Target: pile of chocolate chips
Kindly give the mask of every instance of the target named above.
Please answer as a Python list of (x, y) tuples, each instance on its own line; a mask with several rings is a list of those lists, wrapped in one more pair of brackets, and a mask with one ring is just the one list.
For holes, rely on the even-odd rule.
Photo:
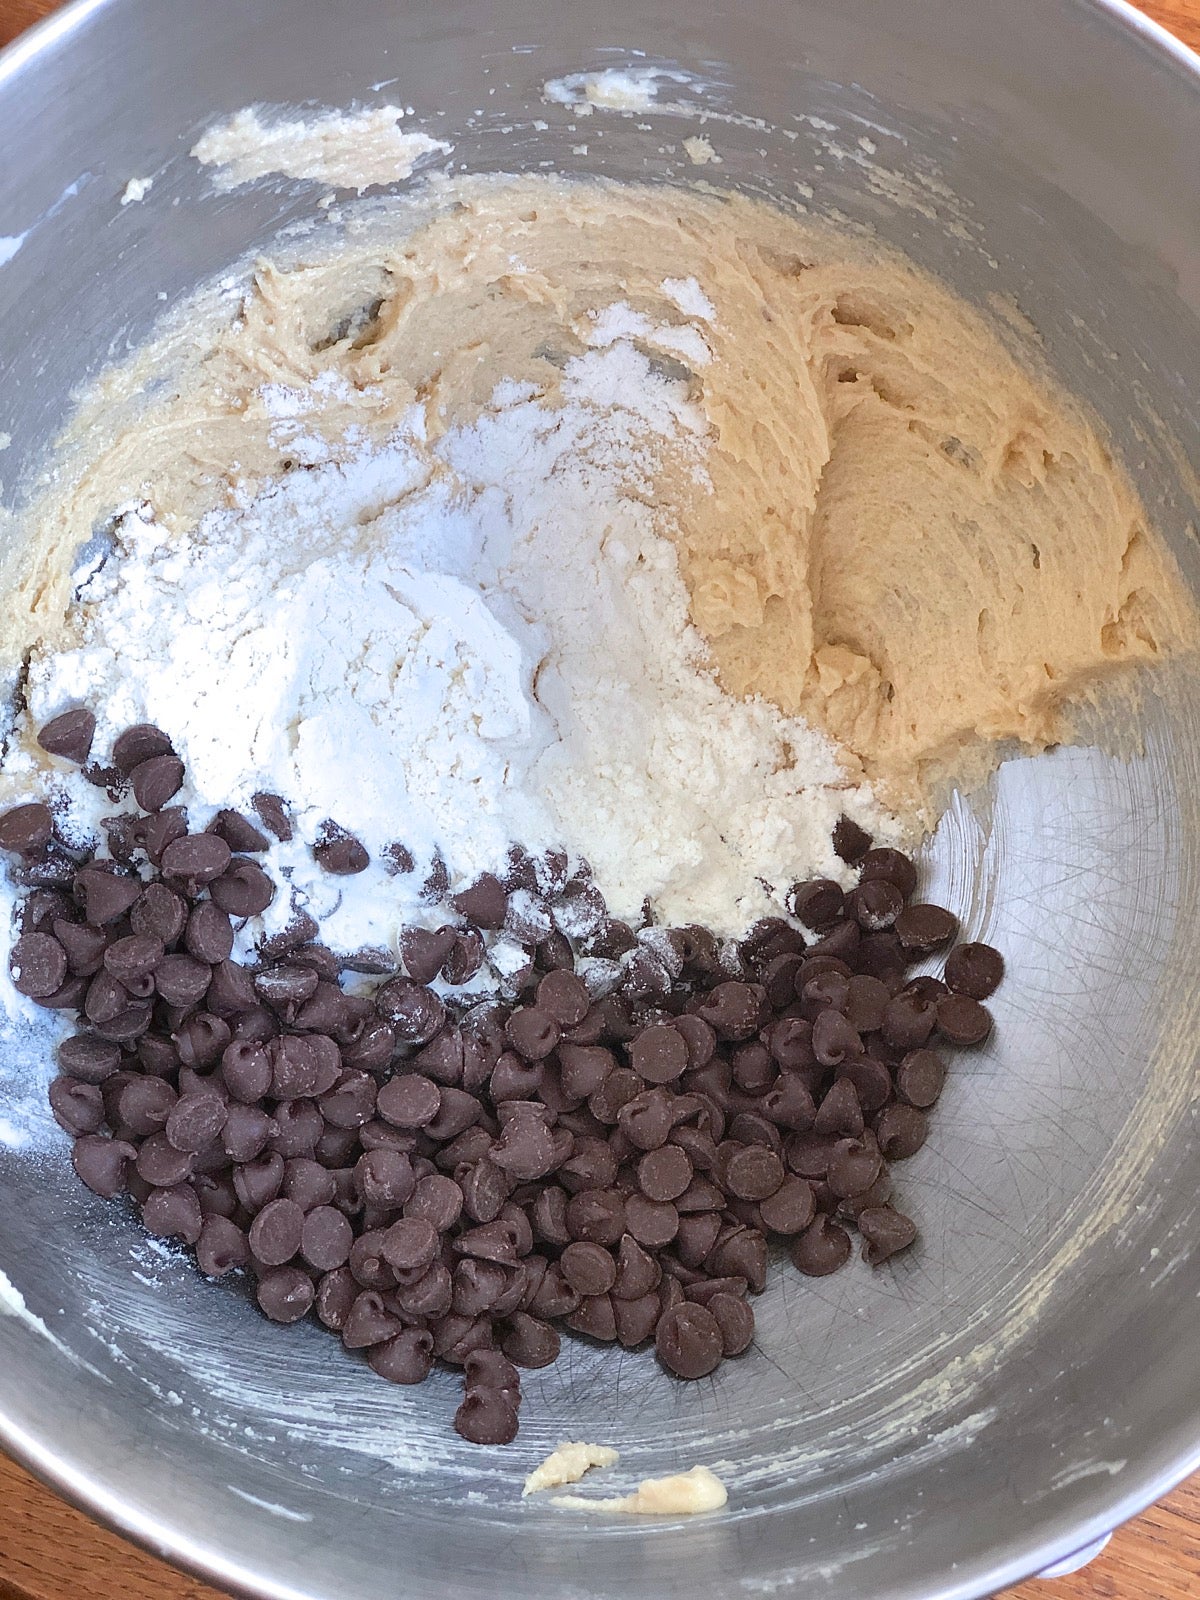
[[(74, 1143), (75, 1171), (100, 1196), (130, 1195), (149, 1231), (188, 1245), (209, 1277), (244, 1269), (268, 1318), (291, 1323), (312, 1312), (386, 1379), (416, 1384), (439, 1359), (464, 1370), (465, 1391), (454, 1425), (466, 1439), (496, 1445), (516, 1436), (520, 1368), (547, 1365), (559, 1352), (559, 1328), (631, 1348), (650, 1340), (672, 1374), (699, 1379), (750, 1345), (772, 1239), (783, 1242), (801, 1273), (824, 1276), (847, 1262), (854, 1227), (873, 1266), (913, 1243), (916, 1225), (891, 1204), (891, 1165), (919, 1149), (947, 1070), (941, 1047), (979, 1044), (992, 1024), (982, 1003), (1002, 979), (1003, 961), (990, 946), (963, 943), (948, 954), (942, 977), (906, 975), (913, 965), (952, 945), (958, 924), (946, 909), (915, 903), (915, 865), (843, 818), (834, 847), (859, 873), (852, 893), (827, 880), (795, 885), (785, 918), (764, 920), (735, 945), (700, 927), (639, 929), (610, 918), (586, 870), (514, 849), (505, 879), (487, 876), (447, 901), (445, 925), (401, 935), (402, 968), (379, 973), (373, 994), (348, 993), (339, 980), (345, 967), (303, 915), (251, 965), (232, 959), (236, 925), (266, 908), (277, 888), (255, 858), (270, 842), (255, 820), (227, 810), (195, 834), (174, 799), (185, 775), (165, 733), (146, 725), (125, 731), (106, 766), (88, 765), (95, 721), (81, 708), (41, 731), (42, 746), (136, 806), (106, 823), (108, 853), (70, 851), (45, 804), (21, 805), (0, 817), (0, 840), (26, 893), (9, 969), (22, 994), (77, 1016), (80, 1029), (62, 1043), (50, 1104)], [(479, 971), (493, 933), (502, 929), (527, 952), (502, 999), (449, 1001), (430, 984), (462, 985)], [(331, 821), (314, 848), (329, 872), (362, 871), (364, 846)], [(290, 827), (279, 797), (258, 797), (259, 822), (279, 836)]]

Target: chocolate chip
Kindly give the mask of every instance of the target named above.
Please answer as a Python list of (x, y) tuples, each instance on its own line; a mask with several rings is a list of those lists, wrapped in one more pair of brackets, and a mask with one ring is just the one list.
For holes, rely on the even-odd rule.
[(773, 1060), (788, 1073), (815, 1065), (816, 1059), (813, 1048), (813, 1030), (811, 1022), (796, 1016), (787, 1016), (779, 1019), (764, 1030), (763, 1039)]
[(776, 1128), (788, 1128), (792, 1130), (804, 1130), (812, 1126), (816, 1111), (810, 1091), (800, 1078), (785, 1073), (763, 1096), (759, 1103), (765, 1116), (770, 1118)]
[(661, 1313), (660, 1299), (656, 1293), (648, 1292), (639, 1298), (622, 1300), (610, 1297), (610, 1305), (616, 1339), (624, 1348), (632, 1348), (647, 1341), (653, 1334)]
[(136, 1168), (139, 1175), (148, 1183), (158, 1187), (169, 1187), (182, 1182), (191, 1176), (195, 1161), (194, 1153), (177, 1151), (171, 1144), (164, 1132), (155, 1132), (145, 1139), (137, 1151)]
[[(636, 1093), (622, 1104), (616, 1118), (619, 1127), (636, 1150), (655, 1150), (667, 1142), (674, 1126), (671, 1098), (662, 1087)], [(601, 1092), (610, 1091), (615, 1079), (629, 1069), (619, 1069), (607, 1079)], [(641, 1081), (630, 1071), (629, 1076), (636, 1085)]]
[(53, 821), (49, 807), (37, 802), (16, 806), (0, 814), (0, 849), (22, 854), (34, 854), (43, 849), (51, 840), (53, 829)]
[(913, 957), (923, 956), (947, 944), (957, 935), (958, 919), (948, 910), (933, 904), (909, 905), (896, 920), (896, 931), (906, 951)]
[(205, 1149), (222, 1134), (228, 1112), (226, 1102), (216, 1093), (202, 1091), (183, 1095), (178, 1099), (166, 1121), (165, 1130), (168, 1140), (177, 1150), (196, 1153)]
[[(904, 1248), (915, 1229), (891, 1207), (888, 1166), (918, 1148), (946, 1069), (925, 1043), (932, 1028), (965, 1043), (991, 1023), (967, 988), (1000, 981), (999, 956), (953, 953), (946, 967), (959, 985), (903, 976), (906, 963), (953, 936), (949, 912), (902, 904), (916, 886), (913, 863), (842, 822), (837, 841), (864, 869), (850, 901), (831, 880), (794, 886), (789, 906), (820, 938), (810, 951), (793, 922), (764, 918), (736, 948), (699, 929), (633, 928), (610, 920), (586, 865), (514, 853), (505, 879), (478, 880), (455, 903), (471, 927), (404, 930), (399, 977), (381, 950), (335, 956), (302, 909), (282, 933), (262, 937), (263, 971), (232, 960), (233, 921), (264, 910), (274, 888), (269, 874), (232, 850), (261, 851), (267, 838), (239, 812), (220, 812), (203, 835), (189, 834), (183, 810), (165, 805), (150, 816), (112, 819), (110, 849), (138, 875), (95, 860), (69, 871), (75, 895), (26, 900), (21, 936), (45, 935), (66, 965), (46, 1003), (83, 1010), (96, 1029), (63, 1043), (51, 1109), (76, 1140), (75, 1165), (100, 1193), (128, 1188), (152, 1230), (195, 1243), (200, 1266), (214, 1275), (250, 1264), (267, 1314), (294, 1321), (311, 1307), (392, 1381), (420, 1381), (437, 1355), (466, 1369), (465, 1430), (513, 1436), (519, 1392), (509, 1357), (544, 1365), (559, 1348), (551, 1319), (629, 1348), (699, 1311), (715, 1359), (747, 1348), (755, 1325), (745, 1295), (766, 1285), (767, 1232), (788, 1240), (801, 1271), (830, 1272), (850, 1253), (838, 1216), (857, 1223), (870, 1261)], [(503, 981), (507, 1004), (445, 1001), (428, 985), (472, 978), (487, 953), (479, 925), (499, 918), (527, 947)], [(179, 767), (153, 729), (122, 746), (140, 803), (155, 804), (152, 777)], [(385, 979), (375, 994), (341, 989), (343, 970)], [(67, 856), (49, 833), (38, 849)]]
[(528, 1061), (539, 1061), (549, 1056), (558, 1045), (561, 1035), (560, 1025), (553, 1015), (539, 1006), (517, 1008), (512, 1014), (506, 1026), (506, 1034), (514, 1049)]
[(572, 1102), (585, 1099), (598, 1090), (616, 1066), (616, 1060), (611, 1051), (598, 1045), (586, 1046), (562, 1041), (558, 1050), (559, 1076), (564, 1095)]
[(84, 1083), (99, 1085), (118, 1071), (121, 1064), (121, 1052), (116, 1044), (86, 1033), (80, 1033), (63, 1040), (57, 1051), (58, 1064), (63, 1072)]
[(448, 1231), (459, 1219), (463, 1206), (462, 1190), (451, 1178), (432, 1172), (420, 1178), (408, 1200), (404, 1204), (404, 1217), (427, 1220), (438, 1233)]
[(645, 1029), (634, 1038), (629, 1047), (630, 1062), (633, 1069), (643, 1080), (654, 1084), (666, 1084), (679, 1078), (688, 1067), (688, 1048), (685, 1040), (678, 1030), (670, 1025), (660, 1024)]
[(561, 969), (547, 974), (540, 981), (537, 991), (537, 1006), (552, 1017), (563, 1028), (569, 1028), (581, 1022), (588, 1012), (590, 1005), (590, 998), (586, 984), (574, 973)]
[(246, 1210), (256, 1213), (278, 1195), (284, 1176), (284, 1159), (277, 1153), (272, 1151), (261, 1155), (238, 1166), (233, 1175), (233, 1181), (238, 1200)]
[(451, 1140), (473, 1125), (483, 1113), (483, 1106), (476, 1096), (451, 1086), (442, 1086), (441, 1103), (437, 1117), (423, 1129), (428, 1138), (444, 1141)]
[(860, 1034), (875, 1032), (881, 1027), (887, 1004), (891, 996), (887, 985), (877, 978), (866, 974), (855, 974), (849, 979), (847, 998), (844, 1015)]
[(684, 1150), (673, 1144), (666, 1144), (643, 1155), (637, 1165), (638, 1184), (645, 1198), (660, 1202), (674, 1201), (687, 1190), (693, 1176), (692, 1163)]
[(481, 929), (498, 930), (504, 927), (508, 906), (508, 895), (503, 885), (495, 875), (486, 872), (466, 889), (453, 896), (451, 902), (455, 909), (470, 922)]
[(157, 939), (166, 947), (173, 945), (182, 935), (188, 914), (187, 903), (183, 898), (159, 882), (152, 882), (144, 888), (130, 909), (130, 922), (133, 933)]
[(712, 1026), (719, 1039), (736, 1041), (748, 1038), (757, 1031), (764, 993), (755, 986), (734, 980), (715, 985), (695, 1013)]
[(567, 1283), (584, 1297), (605, 1294), (612, 1289), (616, 1280), (617, 1269), (611, 1253), (598, 1244), (577, 1240), (566, 1247), (560, 1260), (560, 1266)]
[(855, 889), (849, 899), (849, 910), (861, 929), (868, 933), (877, 933), (890, 929), (896, 924), (904, 909), (904, 896), (896, 885), (883, 877), (864, 881)]
[(923, 1112), (909, 1105), (893, 1104), (882, 1110), (873, 1127), (881, 1152), (888, 1161), (897, 1161), (907, 1159), (916, 1153), (925, 1142), (928, 1134), (928, 1122)]
[(972, 1045), (982, 1042), (990, 1033), (992, 1026), (991, 1014), (978, 1001), (966, 994), (952, 993), (942, 997), (936, 1004), (936, 1020), (938, 1032), (953, 1043), (961, 1045)]
[(907, 1051), (917, 1049), (925, 1044), (933, 1030), (938, 1014), (935, 1004), (918, 992), (909, 989), (903, 991), (890, 1000), (885, 1010), (881, 1030), (883, 1037), (890, 1046)]
[(501, 1338), (501, 1348), (505, 1356), (518, 1366), (534, 1369), (549, 1365), (557, 1358), (560, 1348), (560, 1339), (556, 1330), (548, 1323), (519, 1309), (510, 1316)]
[(375, 1003), (380, 1015), (391, 1025), (398, 1041), (413, 1044), (426, 1044), (435, 1037), (444, 1024), (446, 1013), (444, 1004), (433, 991), (408, 979), (398, 978), (384, 985), (375, 995)]
[(96, 926), (107, 926), (124, 915), (138, 898), (142, 889), (141, 881), (102, 870), (98, 866), (85, 868), (76, 874), (74, 882), (77, 895), (81, 899), (87, 921)]
[(786, 1236), (798, 1235), (811, 1224), (815, 1211), (815, 1203), (811, 1186), (806, 1180), (790, 1174), (785, 1176), (779, 1188), (759, 1201), (759, 1209), (764, 1224), (771, 1232)]
[(720, 1170), (724, 1186), (733, 1194), (742, 1199), (757, 1201), (775, 1193), (784, 1180), (784, 1165), (776, 1153), (759, 1145), (730, 1146), (723, 1146), (719, 1152), (721, 1159)]
[(173, 748), (168, 737), (162, 730), (151, 724), (136, 724), (121, 733), (114, 742), (112, 756), (114, 765), (125, 777), (129, 777), (137, 767), (146, 761), (162, 755), (174, 755)]
[(48, 1093), (51, 1108), (57, 1122), (66, 1132), (75, 1137), (98, 1132), (104, 1124), (105, 1115), (103, 1098), (98, 1087), (63, 1077), (52, 1080)]
[(831, 880), (818, 879), (793, 885), (787, 896), (787, 910), (799, 921), (814, 932), (824, 932), (837, 923), (843, 914), (844, 895), (840, 886)]
[(872, 836), (850, 818), (843, 814), (834, 826), (832, 836), (833, 848), (838, 857), (849, 865), (857, 864), (872, 846)]
[(581, 1297), (576, 1309), (567, 1315), (566, 1324), (572, 1330), (603, 1342), (614, 1342), (617, 1337), (617, 1330), (614, 1303), (608, 1293)]
[(145, 812), (158, 812), (180, 791), (184, 780), (184, 765), (174, 754), (165, 753), (145, 759), (131, 771), (130, 780), (136, 802)]
[(900, 1097), (910, 1105), (925, 1109), (933, 1105), (941, 1094), (946, 1075), (946, 1068), (942, 1057), (932, 1050), (922, 1049), (906, 1054), (895, 1073), (896, 1090)]
[(442, 1094), (437, 1084), (419, 1074), (398, 1074), (381, 1087), (377, 1100), (378, 1114), (393, 1125), (402, 1128), (420, 1128), (433, 1121), (440, 1109)]
[(194, 1245), (199, 1241), (204, 1219), (194, 1190), (186, 1184), (154, 1189), (141, 1206), (142, 1221), (149, 1232), (163, 1238), (180, 1238), (185, 1244)]
[(454, 1416), (454, 1429), (469, 1442), (488, 1445), (506, 1444), (516, 1437), (518, 1426), (516, 1408), (497, 1390), (486, 1387), (468, 1388)]
[(63, 947), (52, 935), (35, 932), (21, 935), (13, 946), (9, 958), (9, 969), (15, 989), (29, 998), (40, 999), (53, 995), (66, 980), (68, 972), (67, 954)]
[(445, 926), (437, 929), (407, 928), (400, 934), (399, 949), (407, 973), (417, 984), (427, 984), (436, 978), (454, 947), (457, 934), (454, 928)]
[(179, 953), (165, 956), (153, 973), (156, 992), (169, 1004), (186, 1007), (197, 1004), (203, 997), (211, 980), (211, 967), (187, 954)]
[(856, 1029), (841, 1013), (830, 1009), (823, 1009), (814, 1019), (812, 1031), (812, 1048), (817, 1061), (824, 1066), (838, 1066), (848, 1058), (860, 1055), (862, 1048), (862, 1041)]
[(162, 941), (151, 935), (132, 934), (111, 942), (104, 951), (103, 967), (122, 984), (131, 989), (142, 979), (150, 977), (164, 958), (165, 950)]
[(720, 1329), (723, 1356), (732, 1357), (743, 1353), (753, 1341), (755, 1328), (754, 1311), (744, 1299), (730, 1294), (718, 1293), (707, 1299), (706, 1307)]
[(711, 1025), (700, 1017), (692, 1014), (675, 1017), (672, 1024), (684, 1039), (688, 1054), (688, 1070), (693, 1071), (704, 1067), (713, 1058), (716, 1048), (716, 1035)]
[(452, 1301), (453, 1286), (450, 1270), (440, 1261), (436, 1261), (414, 1281), (396, 1290), (393, 1297), (396, 1304), (407, 1316), (428, 1318), (438, 1318), (449, 1312)]
[(337, 1193), (337, 1182), (332, 1173), (313, 1160), (301, 1157), (285, 1161), (282, 1191), (285, 1197), (295, 1201), (306, 1214), (319, 1206), (332, 1205)]
[(209, 1214), (204, 1218), (196, 1244), (197, 1263), (202, 1273), (210, 1277), (219, 1278), (231, 1271), (246, 1266), (249, 1261), (249, 1248), (244, 1231), (228, 1218), (218, 1214)]
[(134, 1146), (125, 1140), (101, 1135), (85, 1135), (75, 1141), (72, 1151), (72, 1160), (75, 1171), (83, 1183), (94, 1192), (104, 1198), (113, 1198), (124, 1189), (127, 1172), (137, 1153)]
[(433, 1336), (426, 1328), (403, 1328), (392, 1337), (371, 1346), (367, 1352), (367, 1361), (375, 1373), (391, 1382), (408, 1385), (421, 1383), (429, 1375), (433, 1365)]
[(449, 953), (446, 957), (441, 969), (444, 981), (452, 986), (463, 985), (476, 975), (482, 967), (485, 956), (485, 946), (481, 935), (474, 929), (464, 929), (459, 932)]
[(182, 809), (169, 807), (142, 820), (139, 826), (140, 841), (150, 862), (156, 866), (161, 866), (163, 855), (170, 846), (187, 835), (187, 815)]
[(844, 1014), (849, 1001), (850, 987), (850, 977), (848, 973), (832, 970), (824, 970), (811, 977), (805, 977), (800, 995), (804, 1015), (813, 1022), (823, 1010), (831, 1010)]
[(299, 1244), (299, 1249), (305, 1261), (316, 1270), (330, 1271), (341, 1267), (348, 1261), (353, 1240), (353, 1229), (348, 1219), (338, 1210), (329, 1204), (315, 1207), (303, 1215)]
[(824, 956), (834, 957), (849, 962), (856, 960), (862, 937), (857, 921), (847, 919), (835, 926), (811, 947), (811, 954), (813, 958)]
[(37, 734), (37, 742), (45, 752), (81, 766), (90, 754), (96, 726), (95, 715), (85, 708), (72, 708), (60, 714), (45, 724)]
[(800, 1272), (808, 1276), (819, 1277), (830, 1275), (845, 1264), (851, 1252), (851, 1240), (846, 1230), (819, 1213), (813, 1222), (792, 1245), (790, 1253), (792, 1262)]
[(857, 1138), (862, 1134), (864, 1125), (863, 1110), (853, 1079), (847, 1076), (838, 1078), (826, 1093), (816, 1114), (813, 1124), (814, 1133), (820, 1135), (847, 1136)]
[(250, 1041), (235, 1041), (227, 1045), (222, 1055), (221, 1070), (222, 1079), (231, 1096), (236, 1100), (251, 1104), (265, 1096), (271, 1085), (273, 1069), (270, 1057), (261, 1043)]
[(268, 1140), (276, 1131), (275, 1121), (261, 1108), (234, 1102), (228, 1108), (221, 1136), (222, 1146), (232, 1161), (240, 1163), (252, 1162), (265, 1150)]
[(955, 948), (946, 959), (944, 978), (950, 990), (978, 1001), (986, 1000), (999, 985), (1004, 975), (1004, 962), (999, 952), (989, 945), (981, 943), (964, 943)]
[(228, 869), (231, 859), (231, 852), (224, 840), (213, 834), (186, 834), (170, 843), (162, 853), (161, 866), (164, 877), (182, 887), (185, 894), (194, 896), (200, 888), (210, 883)]
[(617, 1244), (626, 1229), (626, 1203), (615, 1189), (585, 1191), (571, 1197), (566, 1207), (565, 1220), (567, 1229), (571, 1238), (609, 1246)]
[[(679, 1227), (679, 1215), (674, 1203), (652, 1200), (640, 1194), (630, 1194), (625, 1201), (621, 1218), (622, 1230), (627, 1230), (637, 1241), (648, 1249), (659, 1250), (670, 1244), (675, 1237)], [(590, 1197), (583, 1195), (575, 1198), (584, 1200)]]
[(882, 1169), (882, 1161), (878, 1149), (857, 1140), (847, 1138), (839, 1142), (829, 1162), (826, 1179), (833, 1194), (839, 1198), (851, 1198), (866, 1191), (877, 1179)]
[(287, 806), (280, 796), (271, 792), (259, 791), (252, 796), (251, 804), (266, 829), (279, 841), (288, 843), (293, 837), (293, 829)]
[(343, 1329), (359, 1292), (359, 1286), (348, 1267), (340, 1267), (324, 1274), (317, 1285), (315, 1300), (315, 1307), (318, 1318), (328, 1328), (339, 1333)]
[(543, 1119), (536, 1117), (520, 1117), (510, 1121), (504, 1126), (500, 1139), (491, 1152), (490, 1161), (515, 1181), (527, 1181), (546, 1176), (560, 1164), (554, 1135)]
[(897, 850), (889, 848), (875, 848), (868, 851), (859, 862), (860, 882), (867, 882), (876, 879), (883, 879), (895, 885), (907, 901), (915, 890), (917, 877), (916, 867), (910, 858)]
[[(393, 1213), (411, 1197), (418, 1180), (407, 1152), (382, 1146), (364, 1151), (353, 1167), (354, 1189), (364, 1207)], [(333, 1203), (334, 1193), (322, 1198), (321, 1203)], [(354, 1144), (352, 1140), (344, 1153), (347, 1158), (353, 1150)], [(327, 1130), (322, 1140), (326, 1140), (338, 1130)], [(316, 1154), (324, 1159), (319, 1143)]]
[(916, 1239), (917, 1229), (914, 1222), (888, 1205), (861, 1210), (855, 1222), (863, 1239), (863, 1259), (873, 1266), (878, 1266), (895, 1254), (909, 1247)]
[(643, 1087), (643, 1080), (630, 1068), (619, 1067), (607, 1075), (603, 1083), (588, 1099), (587, 1104), (592, 1114), (602, 1123), (610, 1126), (616, 1124), (623, 1108), (640, 1097)]
[(720, 1363), (723, 1353), (723, 1340), (721, 1327), (715, 1316), (703, 1306), (685, 1301), (665, 1312), (660, 1319), (655, 1334), (655, 1348), (660, 1359), (667, 1368), (681, 1378), (697, 1379), (711, 1373)]
[[(853, 1085), (861, 1116), (868, 1116), (880, 1110), (890, 1100), (892, 1093), (891, 1075), (886, 1065), (876, 1058), (864, 1056), (844, 1063), (836, 1069), (835, 1082), (844, 1080)], [(856, 1136), (861, 1132), (861, 1125), (846, 1101), (835, 1101), (841, 1115), (849, 1112), (850, 1122), (835, 1128), (832, 1123), (833, 1111), (829, 1112), (829, 1131), (850, 1133)]]
[(256, 1296), (260, 1308), (270, 1320), (285, 1324), (295, 1323), (305, 1316), (312, 1307), (315, 1295), (313, 1283), (305, 1272), (295, 1266), (281, 1266), (265, 1272), (258, 1280)]
[(227, 871), (211, 883), (210, 893), (214, 904), (231, 917), (246, 918), (259, 915), (271, 904), (275, 893), (274, 885), (264, 870), (256, 862), (235, 859)]
[[(125, 1010), (131, 998), (130, 993), (119, 981), (102, 968), (88, 983), (83, 1009), (88, 1020), (99, 1028), (112, 1021)], [(25, 936), (32, 938), (41, 938), (45, 936)], [(14, 958), (19, 950), (19, 946), (14, 951)]]
[(345, 876), (360, 874), (370, 865), (370, 856), (363, 844), (352, 834), (332, 821), (327, 821), (320, 826), (313, 848), (314, 857), (323, 870), (333, 875)]

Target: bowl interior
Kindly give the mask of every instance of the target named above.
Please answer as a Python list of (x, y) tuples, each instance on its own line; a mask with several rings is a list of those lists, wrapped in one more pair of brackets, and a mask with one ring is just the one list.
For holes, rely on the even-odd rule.
[[(382, 1572), (398, 1594), (525, 1592), (532, 1597), (763, 1593), (873, 1597), (979, 1596), (1092, 1539), (1200, 1457), (1200, 1387), (1191, 1355), (1200, 1266), (1188, 1251), (1196, 1220), (1194, 951), (1200, 934), (1199, 696), (1187, 672), (1157, 676), (1136, 714), (1098, 716), (1093, 745), (1005, 763), (982, 799), (952, 806), (927, 852), (925, 890), (1010, 958), (993, 1043), (955, 1068), (927, 1147), (901, 1171), (900, 1197), (922, 1224), (923, 1246), (882, 1274), (858, 1264), (824, 1283), (778, 1272), (757, 1307), (757, 1347), (698, 1385), (668, 1381), (650, 1356), (569, 1343), (556, 1366), (529, 1377), (518, 1444), (494, 1453), (465, 1445), (448, 1429), (458, 1382), (447, 1374), (414, 1393), (383, 1384), (315, 1327), (268, 1328), (242, 1294), (203, 1282), (178, 1254), (78, 1188), (44, 1111), (45, 1040), (14, 1034), (0, 1042), (0, 1266), (35, 1318), (0, 1315), (0, 1426), (11, 1447), (91, 1506), (173, 1556), (261, 1593), (352, 1598), (377, 1593)], [(0, 243), (18, 241), (0, 271), (0, 420), (5, 506), (20, 506), (81, 381), (147, 334), (163, 308), (297, 222), (340, 227), (317, 186), (280, 180), (221, 196), (187, 152), (205, 124), (246, 104), (405, 103), (466, 170), (539, 170), (732, 186), (877, 231), (980, 305), (1018, 307), (1062, 379), (1094, 406), (1197, 588), (1197, 421), (1186, 403), (1200, 369), (1200, 301), (1186, 153), (1200, 140), (1200, 84), (1192, 68), (1113, 9), (1017, 0), (980, 7), (769, 0), (671, 11), (631, 4), (426, 3), (211, 0), (201, 11), (111, 0), (77, 7), (0, 65), (0, 119), (12, 159), (0, 167)], [(611, 1523), (520, 1500), (522, 1474), (566, 1436), (619, 1444), (622, 1482), (707, 1462), (728, 1480), (730, 1511), (692, 1524)], [(629, 62), (679, 72), (645, 113), (596, 112), (584, 156), (573, 110), (542, 97), (546, 80)], [(701, 129), (723, 160), (696, 172), (681, 145)], [(155, 179), (141, 204), (118, 204), (133, 176)]]

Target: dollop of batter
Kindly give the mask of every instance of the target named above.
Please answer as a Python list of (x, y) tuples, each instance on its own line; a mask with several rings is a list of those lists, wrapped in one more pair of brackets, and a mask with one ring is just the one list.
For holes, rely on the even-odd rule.
[(619, 1451), (612, 1447), (577, 1441), (568, 1441), (560, 1445), (536, 1468), (527, 1476), (521, 1493), (525, 1496), (547, 1489), (577, 1483), (593, 1468), (605, 1468), (616, 1464), (619, 1459)]
[(566, 1508), (611, 1514), (675, 1516), (700, 1514), (720, 1509), (727, 1503), (728, 1495), (724, 1485), (709, 1468), (699, 1465), (684, 1473), (643, 1480), (636, 1490), (625, 1496), (593, 1499), (578, 1495), (553, 1496), (552, 1504)]

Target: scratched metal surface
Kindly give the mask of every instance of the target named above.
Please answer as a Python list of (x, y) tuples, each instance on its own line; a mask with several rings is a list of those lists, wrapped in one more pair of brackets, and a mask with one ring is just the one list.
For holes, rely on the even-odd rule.
[[(1011, 957), (993, 1044), (956, 1067), (927, 1148), (901, 1173), (900, 1199), (922, 1222), (922, 1247), (883, 1274), (855, 1266), (822, 1285), (780, 1271), (759, 1303), (757, 1348), (696, 1386), (669, 1382), (649, 1357), (571, 1344), (556, 1367), (530, 1377), (518, 1446), (487, 1454), (449, 1433), (457, 1383), (446, 1374), (415, 1394), (382, 1385), (314, 1328), (268, 1329), (238, 1294), (207, 1283), (69, 1181), (61, 1146), (35, 1158), (0, 1149), (0, 1263), (68, 1356), (20, 1318), (0, 1317), (0, 1424), (16, 1450), (89, 1504), (174, 1558), (266, 1594), (357, 1599), (393, 1570), (395, 1592), (556, 1596), (794, 1594), (831, 1600), (947, 1600), (985, 1593), (1084, 1542), (1163, 1489), (1200, 1451), (1194, 1323), (1196, 950), (1200, 939), (1197, 688), (1185, 674), (1167, 674), (1141, 706), (1100, 716), (1096, 746), (1006, 763), (984, 798), (951, 809), (928, 853), (928, 889)], [(701, 113), (724, 162), (705, 176), (792, 204), (810, 186), (812, 209), (875, 228), (978, 302), (1009, 293), (1040, 333), (1050, 365), (1100, 411), (1194, 583), (1197, 434), (1188, 394), (1200, 361), (1193, 231), (1178, 217), (1200, 98), (1185, 70), (1084, 7), (894, 5), (885, 30), (869, 0), (836, 8), (768, 0), (748, 15), (715, 7), (702, 27), (624, 0), (605, 8), (610, 33), (695, 72), (678, 111), (591, 121), (584, 161), (568, 109), (544, 105), (539, 87), (551, 74), (609, 64), (578, 4), (547, 18), (535, 0), (490, 10), (364, 0), (342, 5), (221, 0), (187, 10), (108, 0), (40, 60), (0, 78), (0, 121), (42, 130), (23, 161), (0, 164), (0, 234), (22, 241), (5, 270), (0, 432), (12, 433), (7, 493), (64, 416), (73, 384), (148, 332), (161, 309), (288, 225), (314, 217), (318, 191), (281, 182), (218, 198), (184, 155), (202, 125), (243, 103), (372, 100), (383, 82), (473, 171), (537, 166), (680, 181), (678, 147)], [(519, 1502), (519, 1476), (567, 1434), (619, 1443), (624, 1480), (707, 1461), (729, 1478), (731, 1512), (698, 1525), (614, 1525)], [(0, 1094), (30, 1105), (41, 1092), (33, 1040), (0, 1057)], [(147, 200), (121, 211), (116, 200), (130, 175), (156, 178)], [(1091, 92), (1064, 98), (1059, 69), (1067, 60)], [(85, 48), (92, 95), (69, 95)], [(70, 108), (52, 127), (34, 115), (46, 102)]]

